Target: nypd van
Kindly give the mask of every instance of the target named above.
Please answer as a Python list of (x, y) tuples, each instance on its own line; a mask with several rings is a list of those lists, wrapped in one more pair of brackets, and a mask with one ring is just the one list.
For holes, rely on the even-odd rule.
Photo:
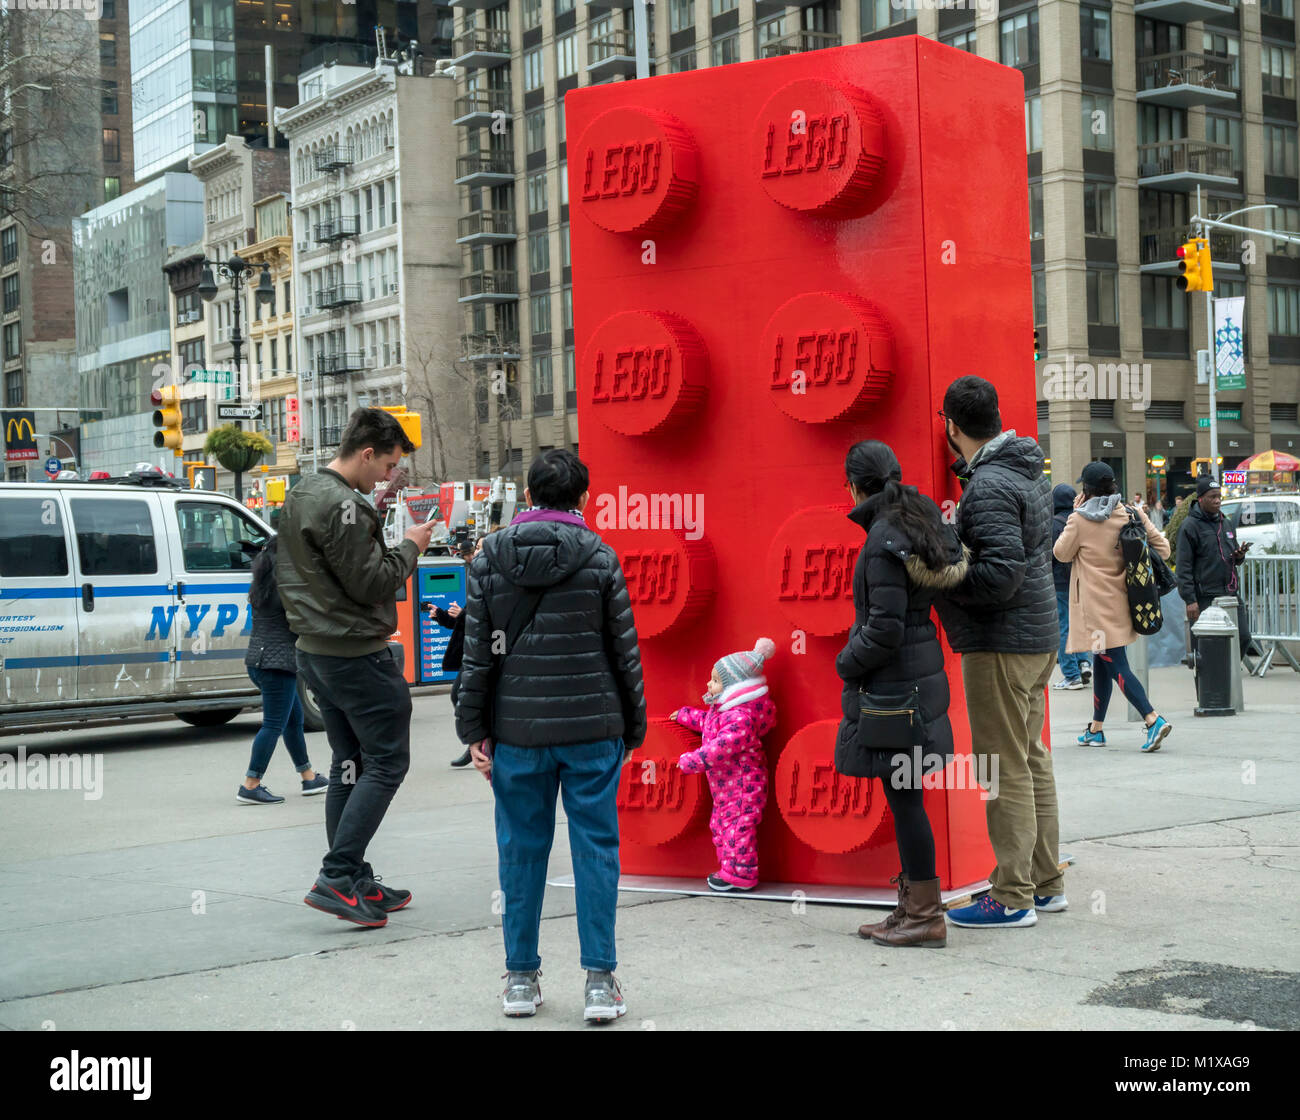
[[(226, 495), (190, 488), (155, 472), (106, 482), (0, 483), (0, 731), (69, 728), (94, 719), (171, 715), (197, 726), (216, 726), (261, 703), (243, 663), (253, 620), (248, 599), (251, 561), (272, 532), (265, 523)], [(299, 678), (307, 727), (321, 730), (319, 709)]]

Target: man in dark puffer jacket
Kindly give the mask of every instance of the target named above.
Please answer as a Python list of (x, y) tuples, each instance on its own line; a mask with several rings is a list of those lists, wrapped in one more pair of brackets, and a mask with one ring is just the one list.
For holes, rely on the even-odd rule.
[(458, 737), (470, 746), (474, 763), (493, 783), (507, 971), (504, 1011), (508, 1016), (531, 1015), (541, 1000), (537, 979), (539, 928), (548, 857), (553, 838), (557, 786), (564, 798), (574, 868), (582, 967), (588, 970), (585, 1019), (606, 1021), (626, 1013), (617, 981), (614, 930), (619, 867), (616, 795), (621, 767), (646, 737), (646, 718), (640, 653), (628, 592), (617, 556), (581, 518), (588, 498), (588, 470), (571, 450), (557, 449), (541, 454), (530, 466), (526, 496), (531, 508), (488, 539), (470, 567), (462, 666), (456, 714)]
[(940, 601), (940, 614), (952, 648), (960, 653), (974, 753), (997, 756), (998, 793), (985, 803), (988, 829), (997, 864), (990, 875), (991, 891), (972, 906), (948, 912), (955, 924), (978, 928), (1034, 925), (1037, 909), (1064, 910), (1063, 876), (1058, 868), (1058, 813), (1051, 758), (1040, 737), (1046, 713), (1045, 689), (1055, 663), (1059, 634), (1052, 566), (1052, 499), (1041, 450), (1036, 441), (1002, 430), (996, 388), (983, 378), (968, 376), (952, 382), (945, 395), (943, 410), (947, 440), (959, 457), (952, 467), (965, 488), (957, 516), (958, 534), (971, 553), (967, 577)]

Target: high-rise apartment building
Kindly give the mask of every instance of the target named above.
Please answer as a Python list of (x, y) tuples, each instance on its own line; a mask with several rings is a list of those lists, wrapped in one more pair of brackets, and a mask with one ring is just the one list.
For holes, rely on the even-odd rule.
[[(1203, 298), (1177, 291), (1175, 247), (1187, 237), (1198, 185), (1207, 214), (1269, 204), (1241, 219), (1264, 228), (1300, 230), (1294, 0), (1242, 4), (1207, 0), (1148, 0), (1117, 7), (1104, 0), (1047, 4), (968, 2), (943, 9), (931, 0), (832, 0), (806, 5), (777, 5), (751, 0), (667, 0), (651, 10), (649, 54), (656, 75), (916, 33), (1019, 69), (1024, 73), (1031, 266), (1039, 346), (1040, 437), (1058, 479), (1073, 480), (1086, 460), (1103, 457), (1114, 466), (1127, 491), (1186, 488), (1193, 458), (1209, 454), (1208, 387), (1197, 383), (1196, 351), (1207, 346)], [(569, 256), (564, 93), (577, 86), (627, 79), (636, 73), (631, 0), (584, 4), (575, 0), (461, 0), (456, 21), (458, 183), (462, 188), (462, 358), (479, 380), (480, 473), (520, 471), (536, 450), (577, 441)], [(1219, 399), (1220, 452), (1227, 467), (1260, 448), (1300, 451), (1300, 251), (1270, 238), (1214, 235), (1216, 296), (1246, 296), (1247, 388)], [(979, 207), (979, 159), (972, 161), (967, 203)], [(489, 391), (497, 369), (518, 373), (503, 393)], [(746, 106), (719, 107), (744, 125)], [(976, 354), (960, 373), (985, 373)]]

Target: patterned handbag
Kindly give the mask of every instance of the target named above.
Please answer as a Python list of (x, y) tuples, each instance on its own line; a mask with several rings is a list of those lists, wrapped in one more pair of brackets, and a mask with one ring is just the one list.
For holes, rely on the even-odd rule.
[(1125, 563), (1125, 579), (1130, 615), (1135, 631), (1143, 635), (1154, 635), (1162, 628), (1163, 618), (1160, 601), (1161, 593), (1153, 561), (1158, 558), (1150, 550), (1145, 528), (1132, 507), (1124, 506), (1129, 513), (1129, 521), (1121, 528), (1117, 544)]

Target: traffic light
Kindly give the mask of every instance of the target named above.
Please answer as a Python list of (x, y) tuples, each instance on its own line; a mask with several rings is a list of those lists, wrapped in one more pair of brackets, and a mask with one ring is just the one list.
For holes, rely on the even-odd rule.
[(151, 391), (151, 401), (156, 407), (151, 417), (156, 430), (153, 437), (154, 448), (174, 450), (178, 455), (183, 453), (182, 415), (180, 408), (180, 391), (178, 386), (165, 386)]
[(1176, 252), (1179, 262), (1179, 276), (1177, 282), (1179, 289), (1185, 291), (1204, 291), (1208, 292), (1213, 290), (1212, 264), (1208, 240), (1204, 238), (1195, 238), (1180, 246)]
[(390, 412), (397, 420), (407, 437), (417, 450), (422, 446), (422, 421), (420, 412), (408, 411), (404, 405), (379, 406), (382, 410)]

